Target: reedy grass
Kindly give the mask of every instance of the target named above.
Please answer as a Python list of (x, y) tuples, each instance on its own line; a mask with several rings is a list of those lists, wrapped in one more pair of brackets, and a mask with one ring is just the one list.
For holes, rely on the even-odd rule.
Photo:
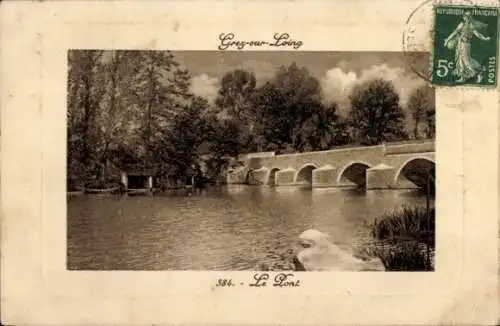
[(435, 224), (435, 208), (430, 208), (428, 215), (425, 207), (417, 206), (412, 207), (404, 206), (402, 208), (386, 214), (380, 219), (375, 220), (371, 227), (371, 235), (377, 240), (384, 240), (389, 242), (396, 241), (412, 240), (434, 246)]
[(435, 248), (435, 208), (430, 208), (428, 215), (426, 207), (416, 206), (412, 207), (404, 206), (402, 208), (384, 215), (370, 226), (370, 232), (375, 241), (370, 245), (369, 250), (372, 254), (380, 258), (388, 271), (434, 271), (433, 255)]

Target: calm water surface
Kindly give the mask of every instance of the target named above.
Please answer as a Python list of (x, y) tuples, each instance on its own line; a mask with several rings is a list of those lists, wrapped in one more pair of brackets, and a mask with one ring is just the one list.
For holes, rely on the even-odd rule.
[(140, 197), (114, 196), (85, 196), (68, 198), (68, 269), (143, 270), (253, 270), (269, 251), (289, 247), (304, 230), (314, 228), (331, 235), (336, 243), (342, 245), (351, 245), (366, 233), (366, 225), (385, 212), (406, 205), (420, 204), (425, 206), (425, 197), (413, 191), (375, 191), (363, 192), (352, 190), (329, 189), (268, 188), (264, 187), (232, 186), (201, 191), (191, 195)]

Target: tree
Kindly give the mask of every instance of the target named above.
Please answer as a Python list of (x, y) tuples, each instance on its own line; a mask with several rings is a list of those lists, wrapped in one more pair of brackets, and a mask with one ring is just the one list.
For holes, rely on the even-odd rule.
[(425, 125), (426, 123), (425, 132), (426, 136), (428, 139), (436, 137), (435, 136), (435, 107), (433, 106), (426, 111), (425, 118)]
[[(134, 104), (140, 111), (141, 123), (140, 130), (142, 142), (144, 149), (144, 160), (150, 164), (154, 161), (154, 152), (157, 140), (163, 137), (163, 131), (169, 127), (170, 122), (175, 115), (187, 102), (179, 102), (179, 93), (183, 99), (185, 85), (180, 85), (184, 80), (186, 72), (178, 70), (179, 65), (170, 51), (141, 51), (135, 53), (138, 60), (139, 68), (130, 84), (129, 91), (132, 96)], [(175, 82), (179, 82), (176, 86)]]
[(285, 147), (292, 142), (290, 130), (294, 128), (294, 121), (287, 113), (281, 104), (285, 102), (284, 96), (274, 83), (268, 82), (257, 90), (253, 100), (254, 108), (257, 112), (255, 116), (257, 120), (256, 133), (261, 136), (261, 142), (259, 146), (261, 150), (276, 150)]
[(82, 173), (82, 167), (80, 164), (82, 157), (83, 151), (81, 130), (78, 130), (81, 125), (81, 115), (83, 110), (79, 109), (81, 98), (80, 94), (82, 89), (81, 84), (81, 78), (83, 71), (83, 67), (79, 64), (80, 58), (78, 57), (79, 53), (75, 51), (68, 51), (68, 64), (67, 105), (67, 162), (68, 178), (74, 178), (79, 177)]
[(299, 67), (294, 63), (289, 66), (280, 68), (273, 79), (257, 89), (253, 98), (253, 103), (257, 122), (255, 140), (259, 142), (261, 148), (265, 150), (296, 151), (304, 151), (326, 149), (334, 145), (343, 144), (347, 141), (344, 127), (337, 113), (337, 107), (334, 103), (331, 107), (325, 107), (321, 101), (321, 90), (319, 81), (310, 75), (307, 69)]
[(94, 145), (96, 138), (96, 129), (95, 122), (97, 110), (105, 90), (104, 91), (102, 80), (102, 71), (101, 58), (104, 51), (92, 50), (85, 50), (81, 51), (68, 51), (68, 69), (67, 132), (67, 152), (68, 166), (70, 173), (74, 172), (75, 166), (80, 165), (77, 174), (83, 174), (92, 173), (95, 152)]
[(425, 84), (413, 90), (410, 94), (407, 105), (407, 111), (411, 114), (413, 125), (413, 136), (415, 140), (421, 138), (421, 129), (424, 128), (425, 137), (430, 138), (434, 136), (435, 132), (434, 118), (435, 112), (434, 91), (432, 88)]
[[(119, 166), (130, 165), (133, 160), (135, 166), (152, 167), (161, 164), (164, 169), (181, 167), (183, 162), (177, 163), (175, 159), (175, 151), (168, 151), (169, 160), (163, 163), (161, 155), (156, 155), (157, 151), (162, 149), (169, 135), (182, 146), (182, 137), (176, 134), (186, 122), (186, 114), (206, 104), (198, 98), (194, 100), (190, 90), (191, 77), (189, 71), (181, 67), (170, 51), (130, 51), (70, 51), (68, 57), (68, 128), (68, 172), (77, 177), (84, 175), (77, 170), (81, 167), (104, 181), (109, 173), (107, 167), (112, 165)], [(124, 163), (121, 157), (128, 157)]]
[(98, 131), (100, 135), (99, 144), (94, 145), (100, 152), (97, 158), (98, 168), (98, 178), (105, 180), (107, 177), (107, 170), (111, 157), (111, 147), (119, 147), (119, 130), (126, 115), (126, 110), (124, 98), (124, 94), (126, 94), (127, 76), (124, 72), (127, 63), (128, 51), (112, 51), (107, 53), (110, 57), (108, 61), (102, 64), (104, 69), (103, 74), (106, 92), (99, 106), (100, 111), (98, 114)]
[(319, 81), (310, 75), (308, 70), (303, 67), (301, 68), (296, 65), (296, 63), (292, 63), (288, 68), (282, 67), (278, 71), (273, 81), (273, 83), (277, 88), (284, 98), (285, 101), (282, 104), (284, 110), (295, 123), (300, 124), (306, 120), (311, 114), (310, 108), (321, 102), (321, 89)]
[(95, 130), (95, 119), (98, 106), (104, 91), (102, 84), (95, 79), (101, 77), (100, 73), (95, 71), (102, 68), (99, 61), (102, 55), (102, 51), (91, 51), (86, 51), (83, 53), (82, 60), (84, 71), (81, 77), (83, 85), (83, 101), (82, 105), (84, 110), (83, 132), (83, 163), (86, 165), (90, 163), (92, 152), (91, 148), (95, 141), (95, 134), (90, 133)]
[(216, 179), (221, 175), (222, 171), (228, 167), (231, 159), (237, 157), (245, 147), (247, 140), (244, 133), (245, 126), (236, 118), (231, 118), (219, 120), (213, 116), (207, 119), (207, 124), (210, 132), (208, 137), (210, 156), (206, 162), (213, 177)]
[(309, 108), (311, 109), (311, 114), (294, 133), (294, 143), (297, 150), (302, 152), (307, 151), (326, 150), (334, 146), (344, 145), (348, 143), (349, 138), (344, 124), (337, 112), (337, 105), (334, 103), (327, 107), (320, 103), (317, 103)]
[(215, 102), (217, 109), (216, 113), (223, 117), (231, 119), (231, 123), (237, 124), (242, 134), (240, 148), (241, 151), (251, 151), (255, 149), (253, 142), (254, 138), (253, 136), (254, 132), (255, 122), (254, 112), (252, 102), (256, 86), (256, 79), (253, 73), (240, 69), (236, 69), (225, 74), (221, 81), (219, 90)]
[(251, 105), (250, 101), (256, 86), (256, 79), (253, 74), (244, 70), (238, 69), (227, 73), (223, 76), (217, 98), (216, 99), (215, 104), (222, 109), (227, 111), (227, 114), (241, 121), (246, 121), (250, 114)]
[(205, 117), (205, 113), (208, 109), (208, 102), (204, 99), (199, 97), (195, 97), (190, 105), (185, 106), (184, 109), (175, 116), (172, 121), (172, 128), (169, 128), (162, 139), (161, 144), (157, 149), (155, 153), (162, 163), (161, 168), (164, 175), (174, 175), (178, 177), (182, 177), (186, 176), (191, 168), (199, 163), (199, 147), (204, 141), (208, 131)]
[(194, 95), (190, 92), (189, 88), (191, 84), (191, 76), (188, 70), (180, 67), (176, 65), (176, 69), (173, 71), (173, 75), (170, 79), (172, 94), (185, 101), (192, 99)]
[(354, 88), (350, 96), (351, 108), (348, 118), (348, 122), (354, 141), (362, 145), (375, 145), (387, 141), (394, 141), (406, 139), (407, 135), (405, 131), (404, 113), (399, 104), (399, 96), (391, 82), (378, 78), (366, 81)]

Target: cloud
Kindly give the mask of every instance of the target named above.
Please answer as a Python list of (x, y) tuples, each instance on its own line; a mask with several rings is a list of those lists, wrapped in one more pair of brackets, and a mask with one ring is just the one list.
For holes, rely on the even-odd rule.
[(323, 93), (323, 97), (327, 103), (336, 102), (339, 106), (339, 112), (342, 116), (346, 116), (349, 104), (348, 96), (356, 82), (358, 78), (355, 72), (351, 71), (345, 72), (344, 68), (339, 67), (333, 68), (325, 72), (325, 76), (320, 79), (321, 88)]
[(339, 105), (340, 114), (345, 116), (349, 109), (349, 96), (354, 86), (374, 78), (380, 78), (392, 82), (400, 97), (400, 104), (404, 107), (411, 91), (424, 83), (418, 76), (400, 67), (392, 67), (386, 64), (380, 64), (374, 65), (362, 71), (358, 74), (352, 71), (348, 71), (345, 65), (339, 64), (339, 66), (326, 71), (325, 75), (320, 80), (324, 98), (326, 103), (334, 101)]
[(190, 92), (198, 96), (204, 97), (206, 99), (211, 103), (214, 103), (218, 91), (220, 87), (220, 81), (216, 78), (210, 76), (206, 74), (201, 74), (192, 78), (190, 88)]
[[(193, 77), (191, 81), (190, 90), (193, 94), (203, 97), (213, 104), (215, 101), (218, 91), (220, 88), (220, 78), (213, 77), (206, 73), (201, 74)], [(274, 76), (276, 72), (276, 68), (268, 62), (255, 60), (247, 60), (240, 65), (233, 67), (227, 71), (232, 71), (236, 69), (242, 69), (254, 73), (258, 85), (261, 85)]]
[(276, 67), (275, 67), (270, 63), (265, 61), (253, 60), (245, 60), (240, 66), (234, 69), (242, 69), (254, 73), (258, 86), (264, 83), (275, 75), (276, 71)]
[(419, 77), (413, 73), (409, 72), (403, 68), (397, 67), (391, 67), (385, 64), (383, 65), (378, 65), (374, 66), (369, 69), (364, 71), (360, 78), (360, 83), (370, 79), (378, 77), (392, 82), (398, 92), (400, 96), (401, 103), (404, 107), (408, 98), (410, 92), (415, 88), (424, 84), (424, 81)]

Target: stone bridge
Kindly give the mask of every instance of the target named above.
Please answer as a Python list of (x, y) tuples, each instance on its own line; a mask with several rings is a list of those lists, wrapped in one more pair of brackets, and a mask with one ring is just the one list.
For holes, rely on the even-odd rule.
[(357, 147), (342, 147), (331, 150), (301, 153), (277, 155), (273, 153), (249, 154), (243, 160), (245, 166), (228, 172), (228, 183), (244, 183), (254, 185), (288, 186), (337, 187), (362, 187), (367, 189), (414, 188), (427, 186), (429, 172), (433, 177), (435, 173), (435, 144), (433, 139), (428, 141), (389, 143), (375, 146)]

